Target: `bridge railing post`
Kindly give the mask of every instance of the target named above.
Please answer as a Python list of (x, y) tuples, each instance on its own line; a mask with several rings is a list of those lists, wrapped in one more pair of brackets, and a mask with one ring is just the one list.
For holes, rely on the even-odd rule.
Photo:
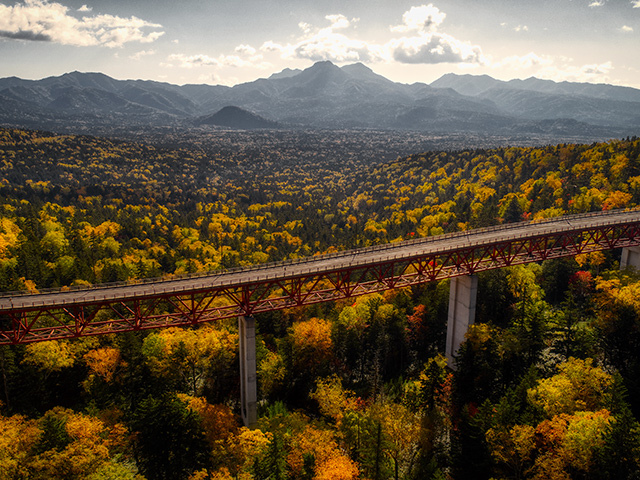
[(257, 391), (256, 368), (256, 351), (255, 328), (255, 318), (247, 316), (239, 316), (238, 321), (239, 339), (240, 373), (241, 399), (241, 412), (243, 421), (246, 427), (253, 428), (257, 425)]
[(445, 352), (448, 364), (451, 368), (455, 368), (455, 357), (469, 327), (475, 320), (478, 275), (466, 275), (468, 276), (453, 277), (450, 281), (450, 292), (448, 318), (446, 351)]

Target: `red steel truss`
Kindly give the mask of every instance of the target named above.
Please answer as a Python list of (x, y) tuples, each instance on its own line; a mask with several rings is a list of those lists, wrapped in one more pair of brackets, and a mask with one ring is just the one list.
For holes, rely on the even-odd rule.
[(514, 265), (602, 250), (640, 245), (640, 211), (634, 210), (564, 217), (541, 223), (522, 223), (426, 238), (328, 255), (196, 277), (105, 286), (71, 291), (42, 292), (38, 294), (6, 294), (0, 297), (0, 344), (15, 344), (174, 326), (187, 326), (234, 317), (341, 299)]

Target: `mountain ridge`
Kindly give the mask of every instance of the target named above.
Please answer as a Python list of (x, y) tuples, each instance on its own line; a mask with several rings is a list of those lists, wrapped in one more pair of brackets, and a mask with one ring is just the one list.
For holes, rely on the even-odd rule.
[(556, 82), (534, 78), (505, 81), (486, 76), (446, 74), (430, 84), (423, 83), (405, 84), (391, 81), (362, 63), (340, 66), (324, 60), (302, 70), (285, 69), (268, 77), (232, 86), (195, 84), (177, 85), (149, 80), (117, 80), (99, 72), (72, 72), (39, 80), (23, 80), (13, 76), (0, 79), (0, 124), (68, 131), (81, 126), (86, 129), (100, 125), (107, 128), (116, 125), (192, 125), (228, 106), (234, 106), (280, 126), (295, 128), (354, 128), (415, 130), (433, 132), (467, 132), (487, 134), (530, 131), (534, 133), (551, 125), (562, 124), (562, 136), (572, 129), (579, 135), (591, 130), (605, 137), (636, 134), (640, 129), (640, 89), (603, 84)]

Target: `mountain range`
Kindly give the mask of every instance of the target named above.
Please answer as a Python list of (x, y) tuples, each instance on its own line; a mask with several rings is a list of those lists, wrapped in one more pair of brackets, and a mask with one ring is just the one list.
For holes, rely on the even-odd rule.
[(551, 133), (570, 136), (601, 137), (637, 135), (640, 130), (640, 89), (602, 84), (559, 82), (536, 79), (503, 81), (487, 76), (447, 74), (429, 85), (424, 83), (404, 84), (393, 82), (360, 63), (339, 67), (325, 60), (303, 70), (286, 69), (269, 77), (234, 86), (188, 85), (181, 86), (153, 81), (114, 79), (104, 74), (75, 72), (39, 80), (26, 80), (15, 77), (0, 78), (0, 125), (66, 131), (94, 126), (214, 125), (232, 128), (350, 128), (412, 130), (426, 132), (470, 132), (484, 134), (528, 134)]

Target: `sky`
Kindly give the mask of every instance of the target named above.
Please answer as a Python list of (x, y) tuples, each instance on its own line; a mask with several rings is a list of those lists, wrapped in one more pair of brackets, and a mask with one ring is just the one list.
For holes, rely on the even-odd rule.
[(550, 80), (616, 84), (640, 88), (640, 0), (435, 0), (429, 3), (409, 0), (23, 0), (0, 0), (0, 77), (16, 76), (27, 79), (38, 79), (74, 71), (101, 72), (118, 79), (140, 79), (182, 84), (232, 85), (263, 78), (287, 68), (305, 69), (317, 61), (328, 60), (340, 66), (360, 62), (393, 81), (404, 83), (430, 83), (447, 73), (487, 75), (503, 80), (533, 76)]

